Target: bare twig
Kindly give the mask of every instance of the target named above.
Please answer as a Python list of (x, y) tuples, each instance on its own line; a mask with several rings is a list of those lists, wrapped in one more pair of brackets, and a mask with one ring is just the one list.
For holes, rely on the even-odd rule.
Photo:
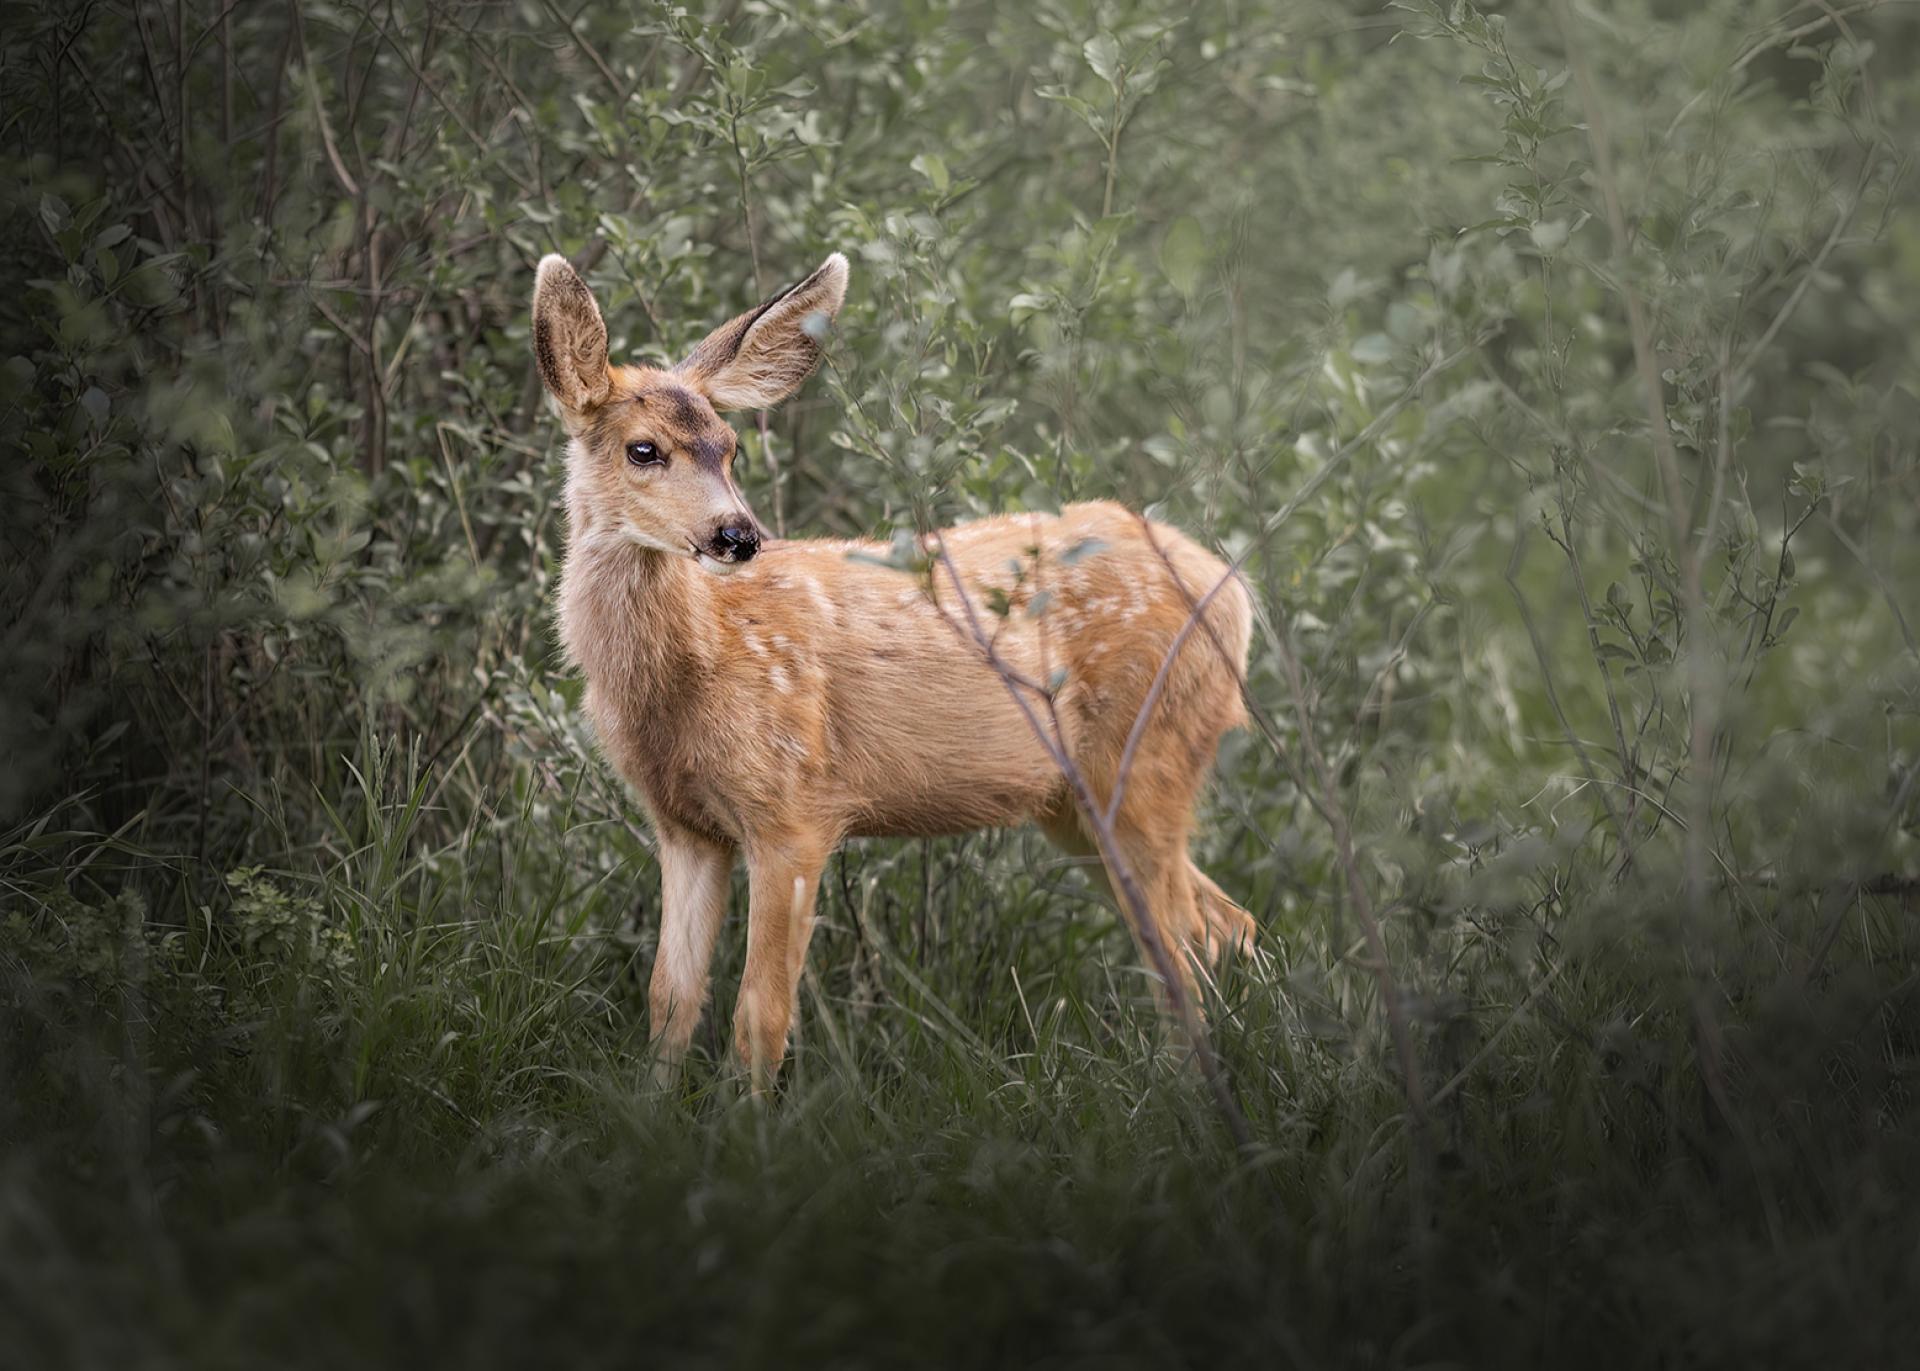
[(1801, 276), (1795, 287), (1759, 338), (1748, 350), (1735, 373), (1736, 379), (1743, 378), (1765, 353), (1779, 332), (1790, 319), (1853, 219), (1865, 197), (1867, 186), (1877, 161), (1869, 154), (1864, 158), (1851, 198), (1837, 218), (1828, 236)]
[(1320, 786), (1323, 809), (1332, 831), (1351, 906), (1362, 931), (1398, 1061), (1409, 1115), (1413, 1157), (1409, 1175), (1416, 1233), (1424, 1228), (1425, 1177), (1429, 1162), (1428, 1105), (1406, 1007), (1394, 974), (1388, 949), (1354, 850), (1351, 826), (1334, 777), (1316, 741), (1311, 703), (1303, 672), (1284, 621), (1276, 616), (1275, 642), (1298, 716), (1300, 745)]
[[(1401, 410), (1419, 396), (1428, 382), (1476, 352), (1482, 340), (1476, 339), (1449, 352), (1428, 366), (1384, 409), (1357, 434), (1339, 447), (1285, 504), (1265, 521), (1262, 527), (1262, 536), (1275, 532), (1358, 450), (1375, 440)], [(1236, 569), (1243, 558), (1235, 561)]]
[[(1626, 739), (1621, 709), (1599, 630), (1572, 526), (1572, 496), (1564, 472), (1556, 472), (1560, 493), (1560, 533), (1556, 537), (1549, 526), (1548, 535), (1562, 550), (1568, 561), (1580, 601), (1591, 654), (1602, 683), (1614, 734), (1619, 768), (1623, 778), (1630, 784), (1636, 780), (1637, 765)], [(1631, 790), (1627, 811), (1620, 825), (1622, 844), (1630, 847), (1635, 805)], [(1518, 599), (1520, 592), (1510, 562), (1508, 584)], [(1529, 633), (1538, 656), (1540, 645), (1529, 621)]]
[[(1752, 1161), (1752, 1146), (1732, 1109), (1726, 1090), (1722, 1036), (1709, 994), (1708, 949), (1701, 936), (1709, 902), (1707, 868), (1711, 823), (1713, 745), (1722, 685), (1712, 680), (1705, 641), (1707, 621), (1700, 552), (1689, 534), (1690, 503), (1684, 497), (1667, 417), (1664, 389), (1647, 316), (1631, 280), (1630, 260), (1632, 244), (1618, 190), (1604, 111), (1571, 24), (1566, 0), (1554, 0), (1554, 10), (1586, 119), (1596, 184), (1602, 199), (1619, 268), (1617, 289), (1623, 297), (1653, 452), (1667, 498), (1674, 550), (1680, 566), (1687, 644), (1687, 690), (1689, 711), (1688, 822), (1685, 833), (1686, 916), (1683, 926), (1691, 973), (1695, 1044), (1701, 1083), (1717, 1117), (1735, 1130)], [(1771, 1195), (1756, 1167), (1756, 1179), (1777, 1245), (1779, 1236)]]
[[(959, 600), (961, 615), (957, 618), (934, 596), (935, 607), (956, 634), (976, 647), (998, 677), (1036, 739), (1065, 780), (1111, 880), (1120, 907), (1163, 990), (1167, 1008), (1180, 1027), (1236, 1146), (1245, 1151), (1253, 1147), (1252, 1131), (1234, 1096), (1188, 988), (1189, 981), (1173, 958), (1181, 954), (1167, 946), (1139, 883), (1119, 848), (1114, 829), (1080, 769), (1066, 750), (1057, 715), (1052, 715), (1052, 693), (1028, 681), (1001, 656), (994, 641), (981, 624), (959, 570), (943, 542), (936, 544), (938, 564), (944, 569)], [(1043, 720), (1032, 702), (1035, 696), (1046, 701), (1052, 721)]]
[(348, 170), (337, 147), (315, 74), (311, 57), (307, 50), (296, 4), (294, 11), (300, 56), (327, 160), (337, 180), (349, 196), (357, 199), (361, 193), (358, 183)]
[(1483, 1044), (1466, 1064), (1433, 1093), (1429, 1101), (1430, 1107), (1437, 1107), (1464, 1085), (1478, 1067), (1494, 1050), (1534, 1001), (1552, 985), (1566, 964), (1563, 960), (1551, 965), (1544, 976), (1533, 985), (1500, 1026)]
[[(1559, 699), (1545, 647), (1541, 640), (1525, 597), (1518, 583), (1518, 570), (1526, 548), (1526, 534), (1523, 527), (1516, 539), (1507, 565), (1504, 578), (1515, 600), (1541, 673), (1543, 689), (1565, 736), (1579, 760), (1584, 774), (1589, 783), (1600, 779), (1589, 754)], [(1615, 809), (1606, 789), (1597, 789), (1610, 824), (1624, 846), (1630, 845), (1630, 833), (1626, 823)], [(1628, 764), (1623, 734), (1621, 760), (1623, 770)]]
[(1620, 267), (1614, 284), (1626, 307), (1635, 362), (1645, 402), (1653, 454), (1667, 498), (1669, 519), (1675, 526), (1675, 544), (1686, 543), (1687, 502), (1683, 498), (1677, 459), (1667, 424), (1663, 384), (1644, 306), (1628, 275), (1632, 239), (1617, 188), (1607, 127), (1592, 81), (1568, 22), (1565, 0), (1553, 0), (1581, 103), (1587, 115), (1588, 142), (1594, 158), (1594, 172), (1610, 231), (1613, 253)]
[(290, 12), (286, 30), (276, 62), (265, 136), (264, 160), (260, 176), (256, 212), (261, 221), (270, 224), (273, 220), (278, 187), (277, 171), (283, 106), (288, 63), (294, 47), (299, 0), (289, 0)]
[[(1753, 41), (1730, 66), (1726, 74), (1730, 76), (1737, 75), (1753, 62), (1773, 49), (1789, 45), (1832, 24), (1844, 24), (1844, 17), (1881, 8), (1888, 0), (1864, 0), (1859, 3), (1837, 11), (1829, 9), (1826, 15), (1792, 28), (1776, 30)], [(1678, 127), (1711, 90), (1710, 86), (1699, 91), (1678, 110), (1666, 129), (1664, 137), (1670, 140)]]
[(560, 21), (577, 48), (586, 55), (607, 85), (616, 105), (624, 105), (628, 94), (623, 85), (599, 51), (582, 35), (572, 19), (567, 16), (552, 0), (543, 0), (544, 6), (552, 17)]
[[(1171, 641), (1138, 711), (1125, 743), (1116, 772), (1115, 782), (1104, 817), (1109, 826), (1116, 820), (1139, 742), (1144, 734), (1177, 657), (1193, 629), (1200, 624), (1207, 607), (1220, 592), (1235, 579), (1237, 572), (1229, 567), (1190, 609), (1187, 617)], [(1228, 667), (1240, 684), (1241, 666), (1229, 657)]]
[(1908, 654), (1920, 662), (1920, 645), (1898, 598), (1884, 576), (1871, 560), (1866, 549), (1843, 528), (1829, 505), (1826, 520), (1829, 530), (1844, 549), (1857, 560), (1875, 584), (1895, 621)]

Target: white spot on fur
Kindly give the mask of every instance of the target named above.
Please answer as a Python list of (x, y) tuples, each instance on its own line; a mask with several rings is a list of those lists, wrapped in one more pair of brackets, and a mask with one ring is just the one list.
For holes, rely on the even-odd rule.
[(826, 625), (830, 627), (837, 627), (839, 620), (838, 609), (819, 580), (809, 575), (802, 578), (802, 587)]

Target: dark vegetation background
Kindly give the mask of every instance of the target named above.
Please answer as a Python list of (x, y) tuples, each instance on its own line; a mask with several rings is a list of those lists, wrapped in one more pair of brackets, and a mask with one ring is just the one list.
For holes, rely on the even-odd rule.
[[(544, 0), (60, 0), (0, 6), (0, 259), (0, 603), (0, 1347), (11, 1366), (970, 1364), (976, 1365), (1891, 1364), (1920, 1332), (1917, 923), (1920, 817), (1920, 308), (1920, 6), (1838, 0), (1572, 0), (1485, 18), (1465, 4), (1059, 0), (1006, 5), (725, 0), (683, 8)], [(1226, 749), (1201, 858), (1262, 923), (1263, 957), (1222, 982), (1216, 1038), (1256, 1146), (1237, 1151), (1206, 1093), (1171, 1063), (1117, 918), (1031, 834), (854, 846), (830, 866), (795, 1058), (765, 1108), (710, 1061), (667, 1095), (642, 1084), (658, 876), (636, 810), (592, 751), (550, 634), (562, 453), (528, 356), (526, 298), (539, 254), (568, 253), (601, 294), (620, 356), (667, 357), (836, 247), (855, 264), (828, 371), (744, 440), (755, 507), (790, 533), (875, 534), (1095, 494), (1127, 499), (1245, 556), (1263, 611), (1248, 685), (1263, 720)], [(711, 1023), (725, 1023), (740, 951), (729, 928)], [(1390, 1002), (1410, 1021), (1412, 1069), (1389, 1045)]]

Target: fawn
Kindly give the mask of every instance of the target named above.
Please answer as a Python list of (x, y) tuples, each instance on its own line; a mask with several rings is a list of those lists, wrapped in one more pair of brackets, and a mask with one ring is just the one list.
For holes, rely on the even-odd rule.
[[(1250, 635), (1251, 601), (1239, 577), (1187, 537), (1108, 502), (1070, 505), (1059, 514), (988, 518), (927, 536), (933, 583), (883, 564), (885, 544), (768, 538), (733, 480), (736, 436), (718, 412), (773, 407), (795, 392), (819, 364), (823, 334), (845, 298), (848, 262), (836, 252), (804, 280), (715, 330), (674, 368), (609, 365), (607, 329), (590, 290), (560, 255), (540, 261), (532, 306), (537, 368), (570, 436), (566, 476), (567, 540), (557, 609), (562, 647), (586, 678), (584, 706), (607, 758), (642, 797), (658, 839), (663, 918), (649, 992), (657, 1074), (670, 1080), (700, 1017), (736, 852), (744, 853), (750, 880), (746, 962), (734, 1020), (735, 1048), (757, 1083), (784, 1058), (824, 863), (847, 837), (944, 835), (1035, 820), (1054, 842), (1080, 857), (1095, 853), (1094, 831), (1066, 781), (1064, 755), (1104, 813), (1127, 764), (1109, 833), (1190, 993), (1190, 958), (1250, 946), (1254, 921), (1188, 858), (1193, 809), (1223, 732), (1246, 721), (1239, 690)], [(1047, 747), (1013, 692), (1044, 693), (1058, 752)]]

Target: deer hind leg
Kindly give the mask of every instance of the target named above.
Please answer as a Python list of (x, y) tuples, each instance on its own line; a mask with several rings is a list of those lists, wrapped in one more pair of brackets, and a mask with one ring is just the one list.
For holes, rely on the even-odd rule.
[[(1195, 806), (1212, 765), (1220, 734), (1242, 718), (1235, 680), (1219, 671), (1213, 656), (1196, 656), (1190, 643), (1167, 681), (1167, 691), (1120, 776), (1123, 738), (1105, 728), (1089, 728), (1075, 759), (1096, 799), (1105, 806), (1119, 792), (1111, 833), (1122, 861), (1139, 871), (1140, 889), (1153, 902), (1186, 971), (1188, 954), (1200, 965), (1214, 968), (1228, 951), (1251, 952), (1256, 928), (1253, 918), (1192, 862), (1188, 847)], [(1071, 827), (1058, 817), (1046, 822), (1050, 834), (1074, 851)], [(1117, 715), (1131, 723), (1129, 712), (1123, 708)]]
[(698, 836), (661, 828), (659, 859), (662, 876), (662, 923), (650, 987), (650, 1029), (654, 1052), (656, 1082), (670, 1084), (701, 1016), (707, 994), (710, 963), (728, 898), (733, 849)]
[(1190, 874), (1203, 924), (1201, 949), (1208, 965), (1217, 968), (1223, 956), (1229, 952), (1243, 956), (1252, 955), (1257, 925), (1251, 914), (1229, 897), (1216, 883), (1189, 860)]
[[(1147, 938), (1155, 937), (1190, 1004), (1200, 1009), (1190, 948), (1197, 946), (1203, 925), (1185, 847), (1186, 815), (1167, 827), (1142, 822), (1144, 807), (1123, 795), (1122, 809), (1110, 831), (1120, 871), (1115, 870), (1069, 799), (1039, 817), (1041, 827), (1052, 842), (1070, 855), (1102, 857), (1096, 873), (1120, 910), (1133, 936), (1145, 967), (1153, 975), (1156, 998), (1164, 1011), (1171, 1008), (1163, 968), (1147, 946)], [(1124, 888), (1129, 880), (1145, 905), (1150, 927), (1140, 929)]]
[[(1185, 864), (1185, 884), (1192, 897), (1177, 889), (1161, 892), (1162, 908), (1172, 912), (1174, 927), (1179, 936), (1174, 946), (1185, 955), (1197, 958), (1208, 970), (1217, 970), (1228, 953), (1247, 957), (1254, 952), (1258, 926), (1252, 915), (1225, 893), (1221, 887), (1194, 863), (1183, 845), (1177, 859)], [(1124, 845), (1124, 850), (1152, 850), (1152, 844), (1142, 840)], [(1102, 882), (1111, 895), (1114, 886), (1102, 867)]]
[(734, 1022), (736, 1053), (749, 1072), (756, 1092), (771, 1082), (784, 1058), (794, 1012), (796, 990), (813, 924), (819, 880), (832, 844), (811, 838), (752, 844), (748, 851), (750, 898), (747, 957)]

